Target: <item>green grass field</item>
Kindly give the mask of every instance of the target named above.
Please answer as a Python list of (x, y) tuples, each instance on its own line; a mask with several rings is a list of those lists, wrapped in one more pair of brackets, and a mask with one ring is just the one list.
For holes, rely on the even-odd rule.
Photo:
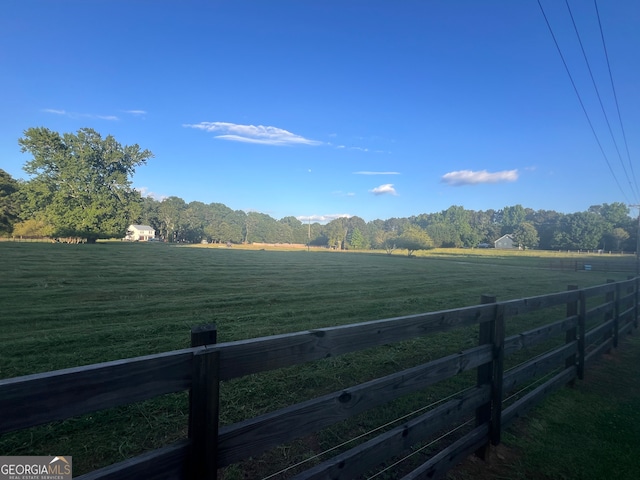
[[(565, 290), (570, 283), (584, 287), (627, 278), (628, 273), (614, 273), (616, 264), (634, 264), (635, 258), (607, 255), (607, 271), (550, 270), (551, 262), (566, 257), (567, 263), (582, 258), (555, 253), (464, 250), (436, 250), (412, 259), (399, 255), (313, 251), (254, 250), (237, 248), (195, 248), (158, 244), (102, 243), (94, 245), (73, 245), (1, 242), (0, 316), (0, 379), (188, 347), (190, 327), (207, 323), (217, 323), (220, 342), (479, 304), (481, 294), (494, 294), (501, 300), (538, 295)], [(185, 393), (11, 434), (0, 438), (0, 455), (50, 454), (61, 449), (74, 457), (74, 473), (79, 474), (185, 437), (187, 405)], [(477, 341), (474, 331), (461, 331), (415, 342), (396, 345), (242, 379), (223, 385), (221, 422), (229, 423), (470, 347)], [(291, 461), (306, 445), (285, 448), (271, 455)], [(524, 319), (508, 326), (514, 333), (544, 319)], [(313, 441), (331, 443), (339, 434), (335, 428), (322, 433)], [(368, 420), (360, 420), (348, 429), (366, 428)], [(242, 473), (231, 469), (226, 477), (241, 478)]]

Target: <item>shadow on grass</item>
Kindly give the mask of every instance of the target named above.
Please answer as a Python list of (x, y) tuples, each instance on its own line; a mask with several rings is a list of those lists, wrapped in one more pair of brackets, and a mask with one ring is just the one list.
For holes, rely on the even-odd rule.
[(562, 389), (547, 399), (526, 418), (518, 421), (503, 434), (503, 444), (493, 449), (489, 463), (470, 457), (447, 475), (448, 480), (491, 479), (564, 479), (602, 480), (604, 479), (635, 480), (640, 477), (640, 336), (637, 331), (621, 340), (619, 348), (597, 360), (585, 373), (585, 380), (576, 382), (575, 387)]

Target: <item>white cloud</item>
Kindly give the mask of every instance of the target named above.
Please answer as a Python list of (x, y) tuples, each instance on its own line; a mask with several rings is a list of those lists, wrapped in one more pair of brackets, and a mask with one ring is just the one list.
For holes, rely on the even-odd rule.
[(389, 171), (385, 172), (365, 171), (356, 171), (358, 172), (353, 172), (353, 174), (360, 175), (400, 175), (400, 173), (398, 172)]
[(330, 214), (326, 215), (319, 215), (301, 216), (295, 217), (302, 222), (307, 222), (311, 221), (312, 222), (325, 223), (329, 222), (338, 218), (349, 218), (353, 216), (349, 214)]
[(463, 170), (450, 172), (442, 176), (442, 182), (452, 186), (474, 185), (479, 184), (492, 183), (515, 182), (518, 178), (518, 169), (514, 170), (509, 170), (498, 172), (490, 173), (485, 170), (479, 171)]
[(42, 111), (46, 113), (50, 113), (60, 115), (64, 115), (69, 117), (73, 119), (84, 118), (89, 118), (105, 120), (112, 121), (116, 121), (120, 119), (116, 116), (112, 115), (102, 115), (86, 113), (68, 112), (66, 110), (50, 109), (43, 109)]
[(290, 132), (286, 130), (271, 126), (253, 125), (243, 125), (224, 122), (202, 122), (198, 124), (183, 124), (183, 127), (198, 129), (210, 132), (221, 133), (214, 138), (232, 141), (269, 145), (285, 146), (288, 145), (321, 145), (321, 142), (305, 138)]
[(357, 195), (353, 192), (334, 191), (333, 193), (332, 191), (332, 195), (342, 197), (353, 197)]
[(143, 110), (127, 110), (123, 112), (131, 115), (138, 116), (143, 116), (147, 114), (147, 111)]
[(397, 195), (398, 195), (395, 189), (392, 184), (384, 184), (369, 190), (369, 192), (375, 195), (383, 195), (387, 194), (396, 196)]

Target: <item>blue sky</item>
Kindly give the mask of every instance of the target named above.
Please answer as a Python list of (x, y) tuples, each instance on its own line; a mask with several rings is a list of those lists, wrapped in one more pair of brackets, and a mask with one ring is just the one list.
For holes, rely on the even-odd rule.
[(328, 220), (339, 215), (358, 215), (367, 221), (437, 212), (457, 204), (473, 210), (499, 209), (514, 204), (569, 213), (586, 210), (590, 205), (618, 202), (637, 204), (640, 143), (640, 6), (638, 0), (601, 0), (597, 2), (627, 145), (623, 140), (593, 1), (568, 1), (613, 133), (614, 143), (598, 100), (565, 3), (559, 0), (540, 0), (597, 135), (592, 132), (536, 0), (431, 0), (415, 1), (339, 0), (208, 1), (114, 0), (6, 0), (0, 8), (0, 166), (16, 178), (25, 178), (22, 167), (29, 156), (20, 153), (17, 141), (27, 128), (42, 126), (61, 132), (74, 132), (83, 126), (152, 151), (155, 157), (135, 172), (133, 186), (158, 199), (174, 195), (189, 201), (220, 202), (234, 209), (263, 212), (277, 219), (287, 216)]

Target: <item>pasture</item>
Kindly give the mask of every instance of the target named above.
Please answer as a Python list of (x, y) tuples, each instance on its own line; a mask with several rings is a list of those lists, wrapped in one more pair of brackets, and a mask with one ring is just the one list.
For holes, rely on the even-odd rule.
[[(159, 244), (106, 243), (95, 245), (21, 244), (0, 242), (3, 275), (0, 281), (1, 328), (0, 353), (0, 378), (10, 377), (188, 347), (191, 326), (216, 322), (220, 342), (478, 304), (481, 294), (496, 294), (500, 300), (564, 291), (569, 283), (582, 287), (627, 278), (627, 273), (595, 271), (549, 270), (549, 260), (563, 255), (526, 252), (435, 252), (412, 260), (400, 255), (361, 254), (327, 251), (284, 251), (181, 247)], [(73, 456), (77, 474), (185, 436), (186, 395), (169, 395), (159, 400), (112, 410), (0, 437), (0, 455), (46, 454), (58, 448)], [(341, 388), (341, 384), (363, 381), (402, 367), (469, 347), (477, 338), (474, 332), (461, 332), (363, 353), (229, 382), (223, 393), (221, 420), (227, 424), (308, 397)], [(261, 461), (271, 464), (278, 455), (290, 462), (297, 450), (312, 449), (312, 444), (284, 448)], [(341, 435), (335, 428), (312, 442)], [(611, 262), (634, 262), (632, 257), (611, 257)], [(255, 473), (265, 465), (248, 466)], [(242, 473), (230, 471), (229, 479)]]

